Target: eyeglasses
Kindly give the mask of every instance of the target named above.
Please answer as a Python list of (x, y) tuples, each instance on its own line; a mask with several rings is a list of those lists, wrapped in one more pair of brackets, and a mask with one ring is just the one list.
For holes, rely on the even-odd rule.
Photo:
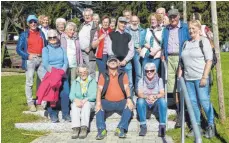
[(37, 23), (37, 21), (31, 20), (30, 22), (29, 20), (29, 24), (35, 23), (36, 25)]
[(57, 37), (55, 36), (53, 37), (48, 37), (49, 40), (57, 39)]
[(146, 73), (150, 73), (148, 72), (154, 73), (156, 71), (154, 70), (145, 70)]

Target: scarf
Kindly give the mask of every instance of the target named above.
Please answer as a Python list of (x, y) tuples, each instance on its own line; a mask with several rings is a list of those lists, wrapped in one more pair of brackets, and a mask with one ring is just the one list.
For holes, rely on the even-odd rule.
[(158, 74), (155, 74), (154, 78), (150, 81), (151, 80), (147, 80), (149, 79), (145, 76), (144, 77), (144, 82), (145, 82), (148, 89), (154, 89), (156, 85), (157, 84), (158, 84), (159, 79)]
[(56, 48), (60, 47), (60, 43), (58, 42), (54, 44), (49, 43), (49, 45), (55, 48)]
[[(104, 46), (104, 42), (105, 38), (103, 38), (100, 42), (98, 48), (97, 55), (96, 53), (96, 58), (102, 59)], [(104, 28), (101, 28), (98, 33), (98, 38), (105, 33), (103, 29)], [(108, 30), (108, 34), (113, 31), (111, 30), (113, 29), (108, 28), (107, 32)]]
[(85, 81), (81, 80), (80, 79), (80, 83), (82, 94), (84, 97), (87, 91), (88, 79), (88, 77)]

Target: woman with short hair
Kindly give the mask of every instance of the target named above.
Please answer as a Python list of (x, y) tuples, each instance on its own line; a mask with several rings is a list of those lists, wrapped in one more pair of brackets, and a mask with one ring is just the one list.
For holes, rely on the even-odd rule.
[[(44, 98), (49, 99), (48, 96), (53, 94), (50, 92), (51, 93), (47, 96), (43, 98), (44, 94), (42, 94), (42, 89), (43, 90), (49, 86), (55, 86), (50, 89), (52, 89), (56, 88), (57, 89), (53, 91), (56, 93), (59, 93), (58, 97), (54, 98), (57, 99), (60, 97), (62, 116), (62, 119), (69, 122), (71, 121), (70, 115), (69, 102), (69, 87), (68, 78), (66, 78), (66, 72), (68, 67), (68, 63), (66, 51), (62, 46), (61, 48), (60, 43), (58, 37), (57, 39), (58, 34), (56, 30), (50, 29), (48, 32), (48, 45), (42, 49), (42, 65), (43, 69), (42, 76), (42, 81), (37, 93), (38, 97), (38, 103), (39, 105)], [(59, 121), (58, 116), (57, 110), (55, 102), (48, 102), (48, 107), (47, 109), (52, 122), (55, 123)], [(60, 76), (61, 82), (54, 83), (57, 79), (57, 75), (59, 79), (59, 75)], [(49, 84), (45, 87), (45, 82), (49, 82), (53, 84), (55, 85), (53, 85)], [(62, 83), (62, 85), (58, 87), (59, 83)], [(55, 97), (51, 96), (51, 100)], [(48, 91), (43, 92), (47, 94)], [(48, 81), (46, 80), (51, 80), (52, 82)], [(43, 101), (47, 101), (49, 100), (45, 100)], [(59, 74), (61, 73), (62, 75)]]
[(109, 17), (105, 15), (105, 16), (102, 17), (102, 28), (98, 31), (96, 32), (93, 40), (92, 47), (95, 48), (97, 47), (96, 54), (96, 62), (98, 66), (99, 72), (100, 73), (104, 72), (106, 70), (106, 66), (108, 55), (108, 47), (110, 46), (109, 33), (112, 31), (109, 26), (110, 21)]
[[(200, 129), (201, 129), (200, 109), (200, 105), (202, 106), (207, 117), (208, 123), (208, 125), (205, 136), (207, 138), (211, 138), (215, 136), (214, 116), (213, 109), (210, 99), (209, 92), (209, 73), (211, 69), (212, 62), (213, 56), (211, 44), (207, 38), (203, 36), (201, 36), (201, 24), (199, 20), (193, 20), (189, 22), (189, 31), (191, 38), (191, 40), (185, 42), (183, 48), (181, 56), (181, 61), (182, 61), (179, 68), (179, 78), (183, 73), (188, 93), (194, 112), (197, 123), (198, 124)], [(189, 136), (194, 136), (194, 133), (192, 129), (191, 129)]]
[(167, 105), (164, 98), (164, 88), (163, 81), (158, 75), (156, 71), (156, 65), (153, 63), (146, 63), (144, 67), (145, 75), (139, 82), (138, 85), (138, 99), (136, 104), (137, 106), (137, 110), (139, 118), (140, 124), (140, 129), (139, 136), (145, 136), (147, 132), (146, 117), (147, 110), (150, 110), (152, 107), (155, 112), (156, 109), (158, 113), (159, 111), (159, 130), (158, 135), (159, 137), (163, 137), (165, 136), (166, 128)]
[(162, 36), (163, 30), (164, 28), (159, 25), (159, 21), (161, 21), (162, 20), (160, 15), (153, 13), (152, 15), (151, 13), (148, 19), (149, 23), (150, 23), (150, 27), (148, 29), (147, 27), (145, 41), (145, 48), (148, 50), (144, 50), (141, 52), (145, 51), (145, 54), (143, 54), (144, 58), (143, 59), (143, 68), (147, 62), (153, 62), (156, 66), (156, 68), (157, 72), (158, 72), (160, 65), (161, 52), (162, 40), (163, 34)]
[(79, 138), (77, 137), (84, 139), (87, 135), (88, 128), (89, 126), (90, 114), (92, 109), (94, 109), (95, 105), (96, 96), (97, 90), (97, 84), (94, 78), (92, 78), (89, 74), (88, 67), (84, 64), (80, 64), (77, 69), (78, 69), (79, 77), (77, 77), (77, 79), (73, 81), (69, 97), (72, 102), (72, 125), (73, 133), (72, 138), (74, 139)]
[(57, 18), (56, 20), (56, 24), (55, 22), (57, 31), (59, 34), (59, 38), (60, 36), (63, 32), (64, 32), (66, 24), (66, 20), (63, 18)]
[(80, 47), (78, 38), (74, 36), (76, 31), (76, 24), (72, 22), (68, 22), (66, 26), (65, 31), (62, 35), (61, 33), (60, 42), (61, 40), (61, 46), (65, 48), (67, 52), (67, 56), (69, 64), (68, 74), (70, 78), (71, 83), (75, 80), (77, 75), (76, 74), (76, 69), (79, 64), (83, 63), (82, 55)]

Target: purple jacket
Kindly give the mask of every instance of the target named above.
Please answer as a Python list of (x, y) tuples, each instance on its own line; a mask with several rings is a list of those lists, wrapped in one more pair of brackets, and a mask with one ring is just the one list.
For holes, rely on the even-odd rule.
[[(79, 41), (77, 38), (74, 38), (76, 47), (76, 59), (77, 65), (84, 63), (83, 62), (82, 53), (80, 48)], [(67, 38), (66, 40), (67, 35), (64, 33), (62, 33), (60, 37), (61, 48), (62, 47), (66, 49), (67, 52)]]

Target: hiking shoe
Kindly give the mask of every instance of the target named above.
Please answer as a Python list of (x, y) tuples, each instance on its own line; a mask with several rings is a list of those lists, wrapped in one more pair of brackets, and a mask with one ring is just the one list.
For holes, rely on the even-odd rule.
[(166, 125), (159, 125), (158, 137), (164, 137), (165, 135), (166, 129)]
[(118, 136), (120, 138), (126, 138), (126, 136), (125, 132), (123, 128), (116, 128), (115, 132), (115, 136)]
[(59, 120), (58, 117), (53, 115), (54, 116), (50, 116), (50, 118), (52, 122), (52, 123), (56, 123), (60, 121)]
[(74, 127), (73, 129), (72, 127), (73, 132), (72, 135), (72, 139), (77, 139), (79, 136), (80, 128), (78, 127)]
[(139, 136), (145, 136), (147, 132), (147, 127), (145, 123), (144, 125), (140, 125), (140, 129)]
[(96, 137), (96, 140), (100, 140), (104, 139), (107, 134), (107, 131), (104, 129), (99, 129), (98, 133)]
[[(195, 136), (193, 128), (191, 126), (191, 130), (190, 128), (189, 133), (185, 136), (190, 137), (194, 137)], [(202, 126), (198, 125), (200, 132), (201, 136), (203, 132), (201, 127)]]
[(87, 126), (82, 126), (80, 131), (79, 138), (82, 139), (86, 138), (88, 129)]
[(45, 109), (40, 105), (36, 105), (36, 109), (42, 111)]
[(181, 128), (181, 119), (180, 114), (177, 114), (175, 121), (176, 122), (175, 127), (176, 128)]
[(204, 136), (209, 139), (215, 136), (215, 126), (213, 125), (209, 125), (207, 128)]
[(71, 117), (68, 115), (67, 115), (62, 118), (62, 119), (67, 122), (71, 122)]
[(30, 111), (32, 112), (36, 112), (37, 110), (34, 104), (30, 104), (32, 105), (28, 105)]

